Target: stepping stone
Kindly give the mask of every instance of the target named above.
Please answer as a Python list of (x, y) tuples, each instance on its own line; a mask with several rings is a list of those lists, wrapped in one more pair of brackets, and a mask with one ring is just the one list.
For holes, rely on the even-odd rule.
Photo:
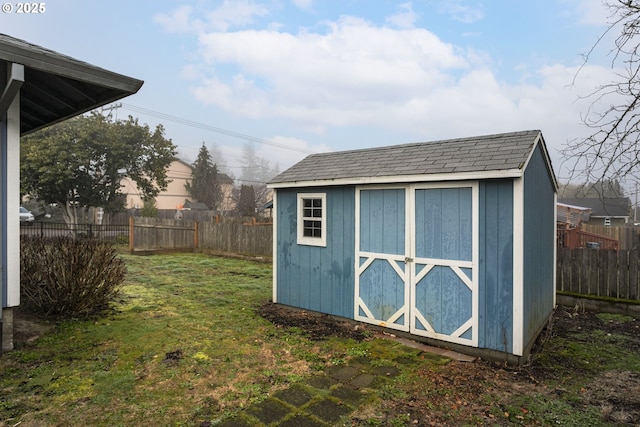
[(219, 424), (216, 425), (219, 427), (252, 427), (256, 424), (254, 423), (249, 423), (241, 419), (235, 418), (228, 418), (224, 420)]
[(395, 377), (399, 375), (401, 371), (397, 368), (393, 366), (380, 366), (372, 369), (371, 372), (374, 375), (385, 377)]
[(334, 379), (324, 375), (319, 375), (310, 378), (306, 382), (306, 384), (317, 389), (328, 390), (332, 386), (338, 382)]
[(245, 411), (265, 424), (270, 424), (283, 418), (289, 413), (289, 409), (283, 404), (273, 399), (268, 399), (251, 406)]
[(357, 390), (363, 388), (369, 387), (373, 382), (377, 378), (374, 376), (369, 374), (363, 373), (350, 380), (346, 385)]
[(325, 424), (320, 423), (307, 417), (300, 415), (296, 415), (296, 416), (287, 420), (283, 422), (278, 425), (280, 427), (326, 427)]
[(282, 390), (274, 394), (274, 397), (279, 399), (293, 406), (298, 407), (302, 406), (310, 401), (314, 397), (307, 390), (300, 386), (293, 385), (290, 388)]
[(331, 367), (325, 370), (328, 375), (335, 379), (339, 382), (345, 383), (358, 374), (360, 371), (356, 368), (349, 366), (345, 366), (343, 367)]
[(330, 396), (334, 397), (343, 403), (347, 404), (353, 407), (356, 407), (365, 400), (367, 399), (368, 395), (365, 393), (342, 386), (331, 391)]
[(307, 409), (308, 412), (314, 415), (323, 421), (329, 423), (336, 423), (343, 416), (348, 414), (353, 410), (345, 405), (341, 405), (329, 399), (325, 399), (314, 404)]

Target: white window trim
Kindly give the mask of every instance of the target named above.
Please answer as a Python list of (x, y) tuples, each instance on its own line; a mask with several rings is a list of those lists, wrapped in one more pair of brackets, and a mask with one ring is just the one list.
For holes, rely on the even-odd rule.
[[(326, 193), (297, 193), (297, 243), (300, 245), (304, 245), (326, 247), (327, 224)], [(303, 217), (303, 199), (322, 199), (321, 236), (321, 238), (304, 236)]]

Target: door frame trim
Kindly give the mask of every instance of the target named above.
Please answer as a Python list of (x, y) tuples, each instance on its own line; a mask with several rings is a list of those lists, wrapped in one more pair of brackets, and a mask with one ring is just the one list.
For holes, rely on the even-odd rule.
[[(408, 331), (413, 334), (474, 347), (478, 347), (479, 300), (479, 180), (466, 180), (464, 181), (434, 182), (426, 182), (407, 184), (371, 185), (360, 185), (355, 187), (355, 254), (354, 319), (360, 321), (398, 330)], [(360, 307), (359, 285), (360, 274), (364, 270), (360, 264), (361, 255), (370, 255), (365, 251), (360, 251), (360, 196), (362, 190), (389, 190), (387, 189), (405, 190), (405, 205), (404, 209), (405, 217), (405, 256), (412, 259), (405, 267), (404, 275), (400, 275), (405, 284), (405, 300), (404, 311), (406, 322), (406, 328), (398, 325), (390, 325), (386, 322), (376, 321), (359, 315)], [(472, 261), (447, 260), (422, 258), (420, 264), (427, 265), (416, 274), (415, 250), (415, 191), (422, 189), (449, 189), (452, 188), (471, 188), (472, 226)], [(426, 274), (423, 270), (431, 268), (429, 262), (452, 267), (472, 268), (471, 286), (472, 300), (471, 317), (459, 330), (450, 335), (445, 335), (432, 331), (415, 330), (416, 309), (414, 311), (416, 278), (422, 279)], [(472, 331), (472, 339), (463, 339), (458, 336), (467, 330), (469, 323)], [(397, 262), (398, 254), (378, 257), (389, 262)]]

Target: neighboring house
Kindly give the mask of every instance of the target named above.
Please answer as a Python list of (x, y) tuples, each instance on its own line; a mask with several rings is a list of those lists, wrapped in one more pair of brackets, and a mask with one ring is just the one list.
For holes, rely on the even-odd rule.
[(209, 210), (208, 206), (206, 204), (198, 202), (194, 202), (189, 200), (183, 204), (182, 209), (187, 210)]
[(535, 340), (552, 314), (555, 304), (555, 241), (557, 184), (541, 132), (536, 130), (496, 135), (311, 155), (271, 180), (269, 186), (273, 189), (274, 241), (274, 269), (273, 302), (369, 323), (431, 343), (490, 358), (518, 363), (525, 361)]
[[(183, 206), (187, 200), (195, 201), (187, 191), (185, 185), (193, 179), (192, 170), (192, 166), (186, 162), (181, 160), (175, 160), (170, 165), (167, 171), (167, 177), (170, 181), (166, 190), (160, 192), (156, 199), (156, 206), (158, 209), (169, 210), (176, 209)], [(129, 178), (126, 178), (121, 181), (121, 185), (126, 196), (126, 209), (139, 209), (143, 207), (142, 195), (134, 181)], [(218, 210), (224, 213), (232, 211), (235, 207), (232, 195), (233, 191), (233, 180), (227, 175), (223, 173), (218, 173), (218, 179), (223, 196), (223, 201)]]
[(592, 211), (591, 208), (566, 204), (558, 202), (557, 205), (557, 214), (556, 216), (558, 229), (569, 229), (580, 228), (581, 224), (588, 222)]
[(631, 210), (631, 203), (629, 198), (562, 198), (557, 202), (568, 205), (579, 206), (590, 209), (591, 213), (587, 221), (583, 222), (592, 225), (620, 226), (629, 223), (632, 217)]
[(135, 93), (141, 88), (143, 81), (121, 75), (4, 34), (0, 34), (0, 174), (3, 185), (0, 191), (0, 268), (0, 331), (1, 351), (13, 349), (13, 308), (20, 304), (19, 220), (20, 136), (27, 134)]

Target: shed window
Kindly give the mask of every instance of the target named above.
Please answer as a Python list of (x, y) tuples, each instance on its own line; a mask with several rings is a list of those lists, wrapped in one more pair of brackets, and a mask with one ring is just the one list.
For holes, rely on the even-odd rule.
[(317, 193), (315, 194), (298, 194), (298, 213), (297, 240), (298, 244), (318, 246), (326, 246), (326, 193)]

